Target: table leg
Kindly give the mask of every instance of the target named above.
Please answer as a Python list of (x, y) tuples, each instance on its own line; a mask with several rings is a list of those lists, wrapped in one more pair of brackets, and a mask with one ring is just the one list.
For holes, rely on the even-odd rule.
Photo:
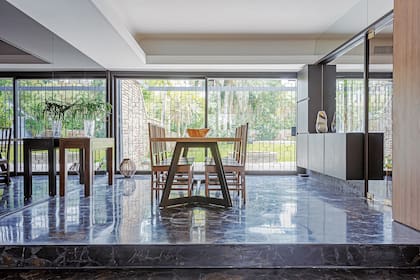
[(55, 152), (54, 145), (47, 150), (48, 152), (48, 161), (49, 169), (48, 174), (49, 178), (49, 195), (51, 196), (55, 196), (56, 194), (56, 156)]
[(65, 194), (65, 186), (67, 183), (67, 158), (66, 149), (60, 145), (59, 149), (60, 157), (60, 174), (59, 178), (60, 192), (60, 196), (64, 196)]
[(187, 158), (188, 154), (188, 147), (184, 147), (182, 155), (182, 157)]
[(183, 147), (180, 143), (176, 143), (175, 148), (170, 167), (168, 173), (168, 177), (166, 178), (166, 182), (162, 197), (160, 204), (160, 207), (164, 207), (168, 205), (169, 199), (169, 197), (171, 190), (173, 182), (177, 168), (177, 164), (178, 164), (181, 153)]
[(79, 149), (79, 182), (80, 184), (84, 184), (84, 151), (83, 149)]
[(107, 148), (106, 153), (107, 151), (106, 161), (107, 159), (107, 165), (108, 181), (108, 185), (112, 185), (113, 183), (113, 178), (114, 174), (113, 167), (113, 149), (111, 148)]
[(85, 195), (86, 197), (90, 196), (91, 184), (93, 183), (92, 168), (92, 156), (90, 148), (87, 148), (87, 146), (84, 150), (84, 179), (85, 191)]
[(24, 150), (23, 154), (24, 158), (24, 199), (27, 199), (31, 197), (32, 193), (32, 158), (31, 149), (27, 146), (29, 145), (24, 145)]
[(217, 172), (223, 197), (226, 203), (225, 207), (226, 206), (231, 208), (232, 204), (229, 192), (225, 175), (221, 158), (217, 143), (212, 143), (209, 145), (215, 164), (216, 172)]

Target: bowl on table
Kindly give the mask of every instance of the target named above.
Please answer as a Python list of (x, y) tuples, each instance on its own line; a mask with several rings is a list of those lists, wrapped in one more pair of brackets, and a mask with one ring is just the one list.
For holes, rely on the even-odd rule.
[(187, 128), (187, 133), (189, 137), (206, 137), (210, 129), (209, 128), (205, 128), (195, 129)]

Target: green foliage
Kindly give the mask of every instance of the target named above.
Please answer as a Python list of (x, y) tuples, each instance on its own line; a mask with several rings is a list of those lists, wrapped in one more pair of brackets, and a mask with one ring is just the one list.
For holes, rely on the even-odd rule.
[[(52, 100), (52, 101), (47, 100), (45, 103), (44, 112), (47, 116), (53, 120), (63, 120), (65, 116), (66, 112), (74, 106), (74, 104), (66, 104), (60, 101), (56, 101)], [(36, 104), (35, 107), (40, 105)]]
[(25, 124), (25, 128), (30, 131), (30, 132), (32, 136), (39, 136), (44, 129), (45, 125), (45, 105), (42, 103), (35, 103), (30, 109), (29, 113), (28, 111), (29, 117), (26, 119)]
[(0, 91), (0, 127), (10, 127), (12, 124), (12, 118), (13, 114), (12, 107), (9, 103), (9, 101), (6, 95), (7, 94)]
[[(13, 107), (12, 91), (6, 90), (0, 90), (0, 126), (3, 127), (8, 127), (12, 126), (13, 114)], [(9, 87), (13, 85), (12, 79), (0, 79), (0, 87)]]
[(78, 99), (72, 108), (71, 113), (74, 118), (81, 118), (85, 120), (102, 120), (110, 113), (112, 109), (112, 104), (105, 102), (99, 98), (92, 99), (85, 97), (83, 97)]

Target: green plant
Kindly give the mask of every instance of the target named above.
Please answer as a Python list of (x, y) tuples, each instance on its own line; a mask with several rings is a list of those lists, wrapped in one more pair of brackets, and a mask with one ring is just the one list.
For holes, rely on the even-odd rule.
[(99, 120), (104, 118), (110, 113), (112, 109), (112, 105), (98, 98), (94, 99), (84, 98), (80, 98), (74, 105), (72, 112), (74, 118), (82, 118), (86, 120)]
[(32, 136), (36, 136), (38, 135), (44, 130), (45, 126), (45, 107), (43, 103), (35, 103), (34, 105), (29, 108), (28, 109), (29, 116), (25, 120), (25, 128), (29, 130)]
[(74, 106), (74, 104), (67, 104), (57, 101), (45, 101), (44, 113), (50, 118), (53, 120), (58, 120), (62, 121), (64, 118), (65, 114), (68, 110)]

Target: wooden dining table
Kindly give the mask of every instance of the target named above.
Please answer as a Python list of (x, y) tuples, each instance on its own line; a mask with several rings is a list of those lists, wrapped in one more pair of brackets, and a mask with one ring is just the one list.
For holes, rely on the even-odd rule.
[[(67, 164), (67, 160), (66, 149), (79, 149), (80, 153), (80, 182), (84, 184), (84, 193), (86, 197), (90, 196), (93, 183), (94, 167), (93, 169), (94, 157), (94, 150), (106, 150), (106, 168), (108, 175), (108, 185), (112, 185), (114, 176), (113, 156), (114, 142), (113, 138), (78, 137), (71, 137), (69, 138), (60, 138), (59, 142), (60, 160), (60, 170), (66, 170)], [(67, 183), (67, 172), (60, 172), (60, 196), (64, 196)]]
[[(212, 204), (227, 207), (231, 207), (232, 203), (227, 184), (226, 178), (220, 153), (218, 146), (218, 142), (240, 142), (241, 138), (235, 138), (223, 137), (219, 138), (215, 137), (167, 137), (163, 138), (151, 138), (151, 142), (176, 142), (165, 185), (159, 207), (166, 207), (175, 205), (192, 204), (204, 204), (208, 205)], [(177, 168), (177, 165), (182, 154), (186, 158), (189, 148), (209, 148), (213, 157), (217, 175), (219, 179), (222, 196), (224, 198), (218, 198), (202, 196), (194, 196), (174, 198), (169, 198)]]

